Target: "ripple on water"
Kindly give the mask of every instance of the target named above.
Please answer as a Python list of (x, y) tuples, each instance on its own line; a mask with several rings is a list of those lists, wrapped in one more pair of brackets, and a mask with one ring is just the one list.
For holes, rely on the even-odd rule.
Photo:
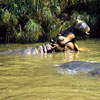
[(99, 39), (95, 44), (95, 40), (88, 40), (84, 41), (78, 41), (79, 46), (88, 49), (90, 49), (90, 51), (77, 53), (72, 52), (70, 53), (57, 53), (44, 55), (24, 56), (20, 56), (0, 55), (0, 100), (99, 100), (100, 98), (100, 78), (92, 77), (85, 75), (71, 75), (59, 74), (57, 71), (58, 65), (71, 61), (89, 61), (100, 62), (99, 52), (100, 50), (99, 43), (100, 45)]

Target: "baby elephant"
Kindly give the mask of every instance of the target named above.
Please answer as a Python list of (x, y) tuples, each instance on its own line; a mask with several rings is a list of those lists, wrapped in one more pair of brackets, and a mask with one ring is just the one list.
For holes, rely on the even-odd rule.
[(77, 37), (78, 36), (82, 36), (86, 34), (90, 35), (89, 34), (88, 32), (90, 31), (90, 28), (87, 24), (87, 23), (78, 19), (77, 19), (74, 24), (62, 33), (57, 36), (55, 41), (57, 42), (53, 45), (55, 45), (55, 51), (66, 51), (68, 49), (76, 51), (80, 51), (81, 50), (76, 43)]

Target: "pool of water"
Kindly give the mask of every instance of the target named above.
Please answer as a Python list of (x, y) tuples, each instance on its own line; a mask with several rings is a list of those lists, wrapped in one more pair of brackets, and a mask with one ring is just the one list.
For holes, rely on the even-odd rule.
[[(0, 100), (100, 100), (100, 78), (98, 77), (92, 77), (84, 74), (76, 75), (61, 74), (57, 72), (57, 69), (60, 64), (71, 61), (83, 61), (96, 62), (100, 62), (100, 40), (98, 39), (94, 39), (90, 40), (78, 41), (77, 44), (82, 48), (87, 50), (85, 51), (80, 52), (74, 53), (76, 52), (57, 53), (40, 55), (41, 54), (29, 56), (11, 55), (4, 55), (0, 54)], [(1, 45), (0, 46), (0, 50), (7, 50), (17, 48), (33, 47), (40, 44), (14, 44), (5, 44)]]

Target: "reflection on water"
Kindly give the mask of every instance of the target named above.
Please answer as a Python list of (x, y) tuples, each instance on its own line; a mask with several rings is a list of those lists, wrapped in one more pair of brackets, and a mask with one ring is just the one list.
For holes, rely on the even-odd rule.
[[(100, 98), (100, 78), (87, 76), (88, 75), (66, 75), (57, 73), (57, 69), (58, 65), (62, 64), (66, 62), (73, 61), (85, 61), (100, 62), (100, 52), (99, 54), (100, 48), (100, 41), (98, 40), (86, 40), (84, 41), (78, 41), (79, 46), (83, 48), (89, 49), (91, 51), (77, 52), (79, 53), (72, 52), (62, 53), (46, 54), (42, 55), (22, 56), (14, 56), (0, 55), (0, 100), (99, 100)], [(19, 45), (9, 45), (9, 47), (13, 48), (17, 47), (18, 49)], [(1, 45), (1, 50), (9, 49), (10, 48), (5, 48), (5, 45)], [(26, 47), (31, 45), (20, 45), (20, 47)]]

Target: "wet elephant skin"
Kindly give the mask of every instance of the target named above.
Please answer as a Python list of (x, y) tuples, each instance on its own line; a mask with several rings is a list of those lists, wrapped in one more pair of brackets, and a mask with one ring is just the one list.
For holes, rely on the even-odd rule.
[(92, 62), (78, 61), (73, 61), (66, 63), (62, 64), (59, 70), (60, 73), (71, 74), (84, 73), (94, 76), (100, 76), (100, 63)]

